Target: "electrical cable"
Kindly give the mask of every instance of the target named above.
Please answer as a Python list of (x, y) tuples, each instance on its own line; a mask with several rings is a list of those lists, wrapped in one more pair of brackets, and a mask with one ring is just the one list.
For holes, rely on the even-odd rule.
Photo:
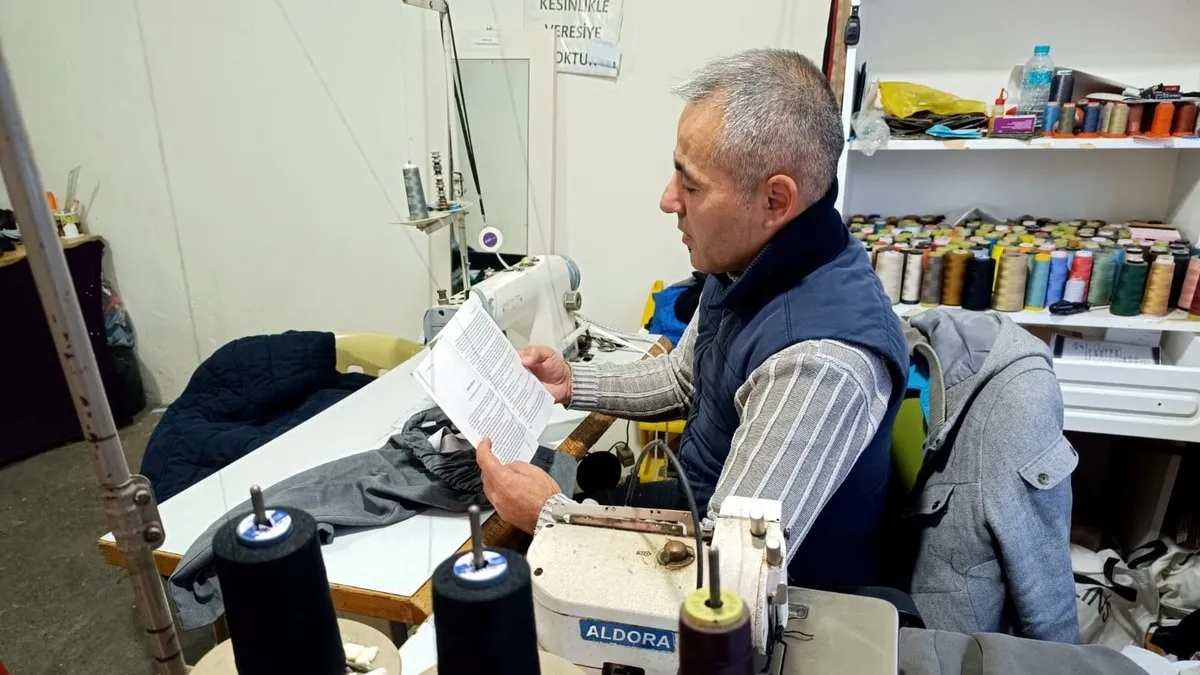
[(694, 496), (681, 464), (675, 454), (665, 442), (659, 439), (655, 439), (642, 448), (634, 464), (633, 470), (627, 482), (625, 505), (628, 506), (635, 489), (639, 484), (639, 473), (644, 459), (651, 448), (661, 448), (667, 456), (677, 475), (677, 483), (682, 485), (693, 519), (695, 540), (695, 558), (697, 565), (697, 576), (696, 589), (704, 587), (703, 560), (704, 552), (700, 517)]

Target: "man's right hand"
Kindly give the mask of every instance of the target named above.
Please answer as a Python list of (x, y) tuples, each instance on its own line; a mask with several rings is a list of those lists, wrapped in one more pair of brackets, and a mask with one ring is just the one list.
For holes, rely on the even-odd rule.
[(541, 381), (557, 403), (564, 405), (569, 404), (571, 393), (571, 371), (570, 367), (556, 350), (546, 346), (530, 346), (521, 352), (522, 365)]

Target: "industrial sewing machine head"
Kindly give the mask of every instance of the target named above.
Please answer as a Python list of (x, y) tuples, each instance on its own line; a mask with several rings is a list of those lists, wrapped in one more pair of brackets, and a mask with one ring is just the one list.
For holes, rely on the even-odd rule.
[[(697, 586), (697, 566), (706, 554), (696, 550), (694, 523), (690, 512), (566, 503), (554, 510), (554, 523), (543, 528), (533, 540), (527, 555), (531, 569), (538, 642), (542, 649), (565, 658), (589, 673), (640, 673), (646, 675), (675, 675), (679, 670), (678, 636), (681, 604)], [(708, 546), (720, 550), (720, 588), (734, 592), (747, 604), (754, 646), (760, 658), (759, 672), (767, 672), (772, 648), (789, 616), (783, 534), (780, 524), (781, 505), (778, 501), (731, 497), (723, 502)]]
[[(576, 338), (582, 331), (574, 317), (582, 302), (579, 291), (580, 273), (577, 266), (570, 258), (553, 255), (530, 256), (510, 268), (500, 271), (473, 285), (467, 293), (477, 295), (488, 309), (497, 324), (518, 350), (533, 343), (554, 346), (568, 358), (574, 351)], [(444, 327), (467, 297), (466, 292), (447, 297), (440, 291), (438, 303), (425, 311), (424, 334), (427, 344)]]

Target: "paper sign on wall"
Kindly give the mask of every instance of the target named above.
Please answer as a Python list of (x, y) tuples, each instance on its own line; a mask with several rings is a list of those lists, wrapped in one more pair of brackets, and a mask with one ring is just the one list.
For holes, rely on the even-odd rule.
[(525, 15), (527, 28), (539, 27), (553, 32), (556, 39), (556, 72), (614, 77), (618, 75), (621, 57), (620, 48), (620, 36), (623, 14), (623, 0), (529, 0)]

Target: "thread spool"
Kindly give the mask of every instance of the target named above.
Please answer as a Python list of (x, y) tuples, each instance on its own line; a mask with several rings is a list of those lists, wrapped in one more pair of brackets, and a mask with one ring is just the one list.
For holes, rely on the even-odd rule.
[(942, 304), (949, 306), (961, 306), (966, 283), (966, 276), (968, 264), (973, 258), (971, 251), (956, 249), (947, 254), (943, 283)]
[(1143, 131), (1142, 127), (1144, 120), (1146, 106), (1141, 104), (1130, 104), (1130, 111), (1127, 132), (1129, 136), (1137, 136), (1141, 135)]
[(1084, 302), (1087, 297), (1088, 289), (1093, 263), (1093, 255), (1091, 251), (1083, 250), (1075, 253), (1064, 292), (1063, 300), (1068, 302), (1077, 303)]
[(719, 581), (719, 560), (716, 547), (709, 550), (710, 586), (693, 591), (686, 598), (680, 609), (679, 630), (679, 673), (690, 675), (752, 675), (756, 672), (755, 663), (756, 658), (748, 612), (745, 604), (735, 593), (721, 589)]
[(999, 261), (995, 285), (992, 295), (991, 307), (998, 311), (1010, 312), (1021, 311), (1024, 306), (1024, 299), (1026, 292), (1026, 283), (1028, 276), (1027, 257), (1018, 251), (1010, 250), (1007, 254), (1001, 257)]
[(877, 273), (881, 280), (885, 292), (893, 304), (897, 304), (900, 300), (903, 279), (905, 255), (896, 249), (888, 249), (880, 252), (877, 257)]
[(1029, 273), (1029, 279), (1026, 287), (1025, 302), (1025, 309), (1035, 311), (1043, 309), (1046, 305), (1052, 255), (1044, 252), (1036, 254), (1033, 266)]
[(1110, 101), (1103, 104), (1100, 119), (1100, 123), (1096, 133), (1102, 134), (1106, 133), (1115, 107), (1115, 103)]
[(1052, 134), (1059, 122), (1062, 109), (1062, 103), (1055, 101), (1051, 101), (1047, 103), (1044, 113), (1042, 131), (1046, 134)]
[(404, 166), (402, 171), (409, 217), (412, 221), (428, 219), (429, 215), (429, 209), (425, 194), (419, 169), (415, 164), (410, 161)]
[(1114, 108), (1107, 127), (1105, 136), (1113, 138), (1120, 138), (1125, 137), (1129, 123), (1130, 115), (1130, 107), (1124, 103), (1117, 103)]
[(946, 254), (941, 250), (931, 251), (927, 258), (922, 280), (920, 301), (923, 306), (936, 306), (940, 304), (942, 299), (943, 279), (945, 270)]
[(967, 266), (966, 281), (962, 301), (962, 307), (967, 310), (982, 311), (990, 308), (992, 292), (992, 283), (995, 276), (996, 260), (985, 255), (972, 257)]
[(921, 286), (924, 257), (924, 251), (920, 249), (911, 249), (905, 253), (904, 268), (900, 301), (905, 304), (916, 304), (920, 299)]
[(1149, 138), (1169, 138), (1172, 133), (1172, 124), (1175, 113), (1175, 104), (1169, 101), (1164, 101), (1157, 104), (1154, 111), (1151, 128), (1152, 129), (1144, 135)]
[(1141, 307), (1141, 312), (1146, 315), (1157, 316), (1166, 316), (1170, 310), (1169, 299), (1175, 266), (1174, 258), (1164, 255), (1158, 257), (1150, 267), (1149, 276)]
[(1197, 123), (1197, 105), (1194, 103), (1183, 103), (1178, 108), (1175, 115), (1175, 122), (1173, 136), (1180, 137), (1190, 136), (1194, 134)]
[(1073, 103), (1063, 103), (1058, 128), (1056, 134), (1062, 136), (1069, 137), (1074, 135), (1074, 131), (1076, 111), (1076, 105)]
[(1178, 305), (1186, 279), (1191, 258), (1190, 250), (1178, 250), (1172, 249), (1172, 257), (1175, 261), (1175, 265), (1171, 288), (1170, 297), (1168, 303), (1169, 307), (1174, 307)]
[(1116, 277), (1117, 263), (1115, 252), (1111, 249), (1102, 249), (1095, 252), (1093, 258), (1093, 268), (1087, 296), (1087, 303), (1094, 307), (1106, 306), (1110, 304), (1114, 282)]
[(1200, 321), (1200, 286), (1199, 284), (1194, 293), (1188, 314), (1188, 320)]
[(1149, 268), (1140, 255), (1130, 254), (1121, 269), (1114, 291), (1110, 312), (1115, 316), (1136, 316), (1140, 313), (1141, 302), (1145, 289)]
[(1198, 286), (1200, 288), (1200, 253), (1200, 249), (1193, 250), (1193, 256), (1188, 260), (1187, 272), (1178, 303), (1178, 308), (1186, 310), (1190, 309), (1192, 297), (1196, 294)]
[(1102, 110), (1099, 102), (1092, 101), (1088, 104), (1085, 110), (1083, 130), (1079, 135), (1082, 138), (1092, 138), (1096, 137), (1100, 127), (1101, 116)]
[(1065, 287), (1069, 274), (1069, 265), (1068, 252), (1061, 250), (1057, 250), (1052, 253), (1046, 300), (1047, 305), (1052, 305), (1062, 301), (1065, 291)]
[(1051, 100), (1060, 104), (1073, 100), (1074, 85), (1075, 81), (1073, 70), (1057, 70), (1053, 76), (1051, 86)]
[(472, 551), (448, 558), (437, 567), (431, 579), (435, 627), (437, 638), (438, 671), (442, 673), (488, 673), (518, 675), (536, 674), (541, 672), (535, 627), (530, 571), (528, 564), (522, 556), (508, 549), (483, 547), (480, 540), (477, 507), (472, 507)]
[(298, 509), (266, 509), (262, 504), (260, 491), (252, 492), (255, 509), (251, 515), (230, 520), (219, 528), (213, 538), (212, 550), (225, 608), (225, 617), (239, 675), (274, 675), (278, 673), (311, 673), (315, 675), (344, 675), (345, 656), (318, 539), (316, 521), (307, 513)]

